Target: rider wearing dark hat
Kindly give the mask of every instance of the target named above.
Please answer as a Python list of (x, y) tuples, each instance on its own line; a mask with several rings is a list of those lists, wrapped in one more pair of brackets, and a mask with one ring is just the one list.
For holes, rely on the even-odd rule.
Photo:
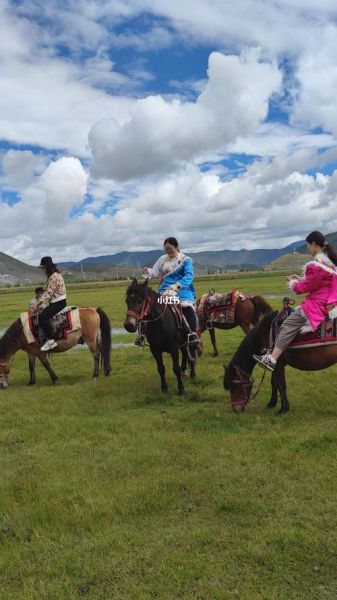
[(36, 308), (48, 302), (48, 306), (42, 310), (39, 316), (39, 323), (47, 338), (46, 342), (41, 348), (42, 351), (49, 351), (55, 348), (57, 344), (53, 337), (52, 326), (51, 328), (50, 319), (59, 312), (66, 307), (66, 286), (62, 275), (50, 256), (46, 256), (41, 259), (39, 267), (45, 272), (48, 281), (47, 285), (47, 289), (40, 297), (37, 303)]

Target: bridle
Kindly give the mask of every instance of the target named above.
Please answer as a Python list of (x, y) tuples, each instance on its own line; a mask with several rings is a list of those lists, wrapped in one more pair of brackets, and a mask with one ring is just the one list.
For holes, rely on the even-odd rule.
[[(257, 388), (251, 397), (250, 394), (254, 384), (254, 379), (250, 374), (246, 372), (237, 365), (234, 364), (233, 367), (237, 376), (231, 382), (241, 386), (244, 396), (246, 406), (250, 400), (251, 401), (256, 398), (256, 397), (260, 391), (262, 385), (266, 374), (266, 370), (264, 370)], [(242, 403), (236, 402), (233, 405)]]
[(140, 312), (138, 313), (132, 310), (127, 310), (127, 316), (135, 318), (138, 324), (142, 322), (151, 323), (158, 320), (162, 318), (167, 308), (168, 304), (166, 302), (164, 305), (164, 309), (159, 316), (153, 319), (147, 319), (148, 316), (153, 306), (154, 301), (147, 297), (143, 301)]
[(254, 379), (247, 373), (238, 366), (234, 364), (233, 367), (237, 376), (231, 381), (234, 383), (240, 385), (243, 391), (246, 404), (247, 404), (250, 398), (250, 393), (254, 383)]

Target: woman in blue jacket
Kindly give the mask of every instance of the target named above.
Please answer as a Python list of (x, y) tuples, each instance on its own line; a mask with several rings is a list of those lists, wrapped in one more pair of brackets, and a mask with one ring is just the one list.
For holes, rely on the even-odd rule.
[(191, 330), (188, 337), (188, 343), (194, 345), (199, 344), (199, 338), (197, 332), (198, 325), (195, 308), (196, 293), (193, 285), (194, 273), (192, 259), (181, 252), (179, 249), (178, 241), (173, 237), (168, 237), (164, 243), (164, 248), (166, 253), (158, 259), (152, 268), (146, 267), (142, 269), (143, 276), (148, 279), (155, 278), (159, 278), (160, 282), (158, 290), (162, 296), (171, 295), (178, 296), (185, 316), (187, 320)]

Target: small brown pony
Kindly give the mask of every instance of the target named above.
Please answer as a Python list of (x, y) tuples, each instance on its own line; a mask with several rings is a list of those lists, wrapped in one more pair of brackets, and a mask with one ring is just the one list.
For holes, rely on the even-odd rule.
[[(94, 365), (93, 378), (98, 377), (100, 359), (106, 376), (110, 375), (111, 367), (110, 361), (111, 345), (111, 328), (109, 319), (105, 312), (100, 308), (85, 307), (79, 309), (81, 328), (75, 331), (69, 333), (67, 339), (58, 341), (55, 349), (52, 353), (60, 353), (68, 350), (80, 341), (85, 342), (91, 351), (94, 359)], [(46, 352), (42, 352), (38, 342), (28, 343), (24, 334), (21, 319), (16, 319), (8, 329), (0, 340), (0, 388), (6, 388), (8, 385), (8, 378), (10, 370), (10, 363), (12, 358), (18, 350), (26, 351), (29, 356), (30, 379), (28, 384), (35, 384), (35, 362), (37, 356), (49, 374), (53, 384), (58, 380), (57, 376), (51, 367)]]
[[(271, 306), (265, 301), (263, 297), (257, 295), (251, 297), (247, 296), (244, 300), (239, 296), (235, 304), (234, 321), (233, 323), (218, 323), (214, 321), (212, 322), (212, 326), (209, 330), (210, 337), (213, 348), (213, 357), (218, 357), (218, 351), (216, 343), (215, 328), (225, 330), (231, 329), (240, 326), (244, 333), (247, 335), (251, 328), (251, 325), (255, 326), (263, 316), (270, 314), (273, 310)], [(206, 316), (204, 320), (199, 318), (199, 322), (201, 333), (205, 331), (207, 327), (206, 325), (207, 321)], [(197, 299), (197, 308), (198, 310), (201, 298)]]

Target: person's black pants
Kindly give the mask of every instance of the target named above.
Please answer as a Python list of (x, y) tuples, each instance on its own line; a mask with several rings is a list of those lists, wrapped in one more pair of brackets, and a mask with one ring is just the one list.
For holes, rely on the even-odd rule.
[(39, 315), (39, 324), (46, 335), (47, 339), (53, 339), (54, 336), (50, 322), (50, 319), (59, 312), (66, 307), (66, 299), (54, 303), (50, 303)]
[(196, 332), (198, 328), (198, 324), (197, 317), (195, 311), (192, 306), (184, 306), (186, 307), (182, 307), (183, 313), (189, 325), (192, 332)]

